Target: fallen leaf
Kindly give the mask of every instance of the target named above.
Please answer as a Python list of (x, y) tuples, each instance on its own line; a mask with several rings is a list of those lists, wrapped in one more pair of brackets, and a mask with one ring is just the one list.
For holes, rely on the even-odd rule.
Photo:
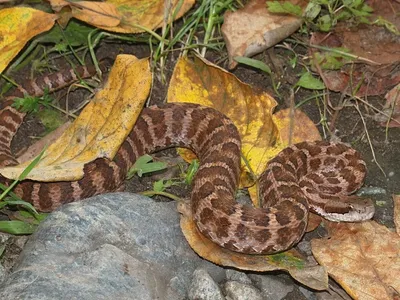
[(252, 87), (242, 82), (229, 72), (196, 56), (193, 62), (185, 58), (178, 61), (171, 79), (167, 98), (167, 102), (184, 102), (195, 103), (214, 108), (229, 117), (234, 123), (238, 129), (242, 140), (242, 152), (252, 172), (247, 169), (243, 161), (242, 165), (241, 186), (250, 186), (255, 183), (252, 174), (257, 177), (263, 172), (268, 161), (282, 149), (277, 129), (272, 117), (272, 112), (277, 103), (268, 93), (254, 93)]
[(372, 221), (360, 223), (334, 223), (326, 221), (326, 226), (329, 232), (330, 237), (322, 239), (315, 239), (311, 241), (312, 251), (316, 260), (323, 266), (325, 266), (330, 276), (334, 278), (347, 292), (352, 298), (365, 300), (372, 299), (392, 299), (394, 291), (400, 291), (400, 242), (400, 237), (396, 233), (391, 231), (384, 226)]
[(282, 253), (271, 255), (250, 255), (234, 252), (220, 247), (206, 238), (198, 231), (191, 215), (189, 206), (183, 203), (179, 203), (178, 209), (181, 213), (180, 225), (183, 233), (191, 248), (202, 257), (214, 263), (228, 267), (232, 267), (243, 270), (262, 272), (278, 270), (283, 270), (289, 273), (295, 279), (301, 283), (315, 290), (324, 290), (328, 288), (328, 277), (324, 268), (320, 266), (307, 263), (300, 253), (293, 249)]
[[(42, 159), (30, 173), (27, 178), (38, 181), (68, 181), (77, 180), (83, 177), (83, 165), (100, 157), (105, 157), (112, 159), (133, 127), (137, 118), (150, 91), (151, 81), (151, 75), (148, 59), (139, 59), (130, 55), (118, 55), (105, 86), (92, 100), (86, 107), (68, 130), (64, 132), (60, 139), (50, 146), (46, 151)], [(5, 168), (0, 170), (3, 176), (14, 179), (18, 177), (30, 162), (18, 166)]]
[(316, 141), (322, 139), (320, 134), (317, 128), (311, 119), (304, 113), (298, 109), (294, 110), (292, 117), (290, 109), (284, 109), (275, 113), (273, 116), (274, 123), (277, 125), (279, 131), (280, 137), (284, 145), (284, 147), (304, 141)]
[[(69, 17), (74, 17), (80, 20), (102, 29), (113, 32), (128, 33), (138, 33), (156, 29), (162, 26), (165, 18), (165, 12), (170, 11), (175, 20), (183, 16), (194, 4), (195, 0), (172, 0), (169, 7), (165, 7), (167, 2), (163, 0), (109, 0), (102, 2), (83, 1), (77, 2), (68, 2), (61, 0), (50, 0), (54, 9), (58, 9), (65, 8), (66, 2), (71, 11)], [(175, 11), (179, 8), (179, 11)]]
[(73, 17), (78, 19), (82, 21), (97, 27), (104, 28), (110, 28), (119, 26), (123, 19), (120, 13), (119, 13), (115, 4), (109, 1), (105, 2), (97, 2), (81, 1), (79, 2), (71, 2), (71, 13)]
[[(221, 29), (227, 48), (229, 60), (229, 69), (234, 68), (237, 64), (233, 57), (240, 56), (250, 57), (267, 49), (273, 46), (290, 35), (298, 29), (303, 22), (301, 18), (296, 17), (289, 15), (273, 14), (268, 11), (265, 0), (254, 0), (247, 3), (243, 8), (233, 12), (227, 11), (224, 16), (224, 22)], [(291, 0), (290, 2), (303, 8), (307, 5), (307, 1), (301, 0)]]
[(56, 129), (45, 136), (33, 144), (27, 149), (21, 153), (22, 154), (18, 153), (15, 155), (18, 156), (17, 160), (20, 164), (30, 160), (30, 161), (40, 154), (40, 153), (46, 146), (51, 144), (55, 142), (64, 132), (71, 124), (71, 123), (72, 122), (68, 121), (67, 122), (60, 126)]
[(35, 9), (24, 7), (14, 7), (12, 8), (5, 8), (0, 10), (0, 73), (4, 70), (10, 62), (19, 52), (31, 38), (52, 28), (57, 18), (57, 16), (53, 14), (49, 14)]

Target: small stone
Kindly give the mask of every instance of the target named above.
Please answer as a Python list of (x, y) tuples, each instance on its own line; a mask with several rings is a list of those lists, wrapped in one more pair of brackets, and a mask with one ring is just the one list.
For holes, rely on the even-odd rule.
[(202, 269), (196, 269), (193, 275), (193, 279), (190, 287), (188, 295), (190, 300), (221, 300), (225, 299), (220, 288), (207, 272), (206, 270)]
[(263, 299), (262, 295), (259, 290), (258, 290), (253, 286), (236, 281), (228, 281), (225, 285), (225, 289), (227, 297), (229, 297), (229, 299), (236, 300), (249, 300), (247, 299), (256, 300), (261, 300)]
[(263, 275), (251, 274), (249, 276), (254, 283), (255, 286), (260, 290), (262, 295), (263, 295), (263, 299), (271, 299), (278, 300), (282, 299), (289, 293), (293, 291), (293, 282), (289, 279), (285, 280), (284, 276), (268, 275)]
[(226, 277), (228, 280), (235, 281), (239, 282), (244, 284), (251, 285), (252, 283), (251, 279), (244, 273), (236, 270), (231, 269), (227, 269), (226, 272)]
[(314, 292), (310, 291), (310, 290), (300, 286), (299, 289), (300, 292), (309, 300), (317, 300), (317, 297)]

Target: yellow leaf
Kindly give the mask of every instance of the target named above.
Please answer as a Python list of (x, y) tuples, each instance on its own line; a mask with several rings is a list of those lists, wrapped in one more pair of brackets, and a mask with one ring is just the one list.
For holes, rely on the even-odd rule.
[[(119, 25), (122, 17), (118, 12), (114, 4), (107, 2), (80, 1), (78, 2), (69, 2), (62, 0), (49, 0), (50, 3), (54, 11), (60, 12), (64, 7), (69, 7), (68, 17), (66, 19), (74, 17), (82, 21), (90, 24), (94, 26), (114, 27)], [(65, 15), (65, 12), (60, 14)]]
[(19, 52), (31, 38), (43, 32), (50, 30), (53, 26), (57, 16), (53, 14), (49, 14), (35, 9), (24, 7), (16, 7), (12, 8), (0, 9), (0, 73), (6, 68), (9, 63)]
[(311, 241), (313, 255), (321, 265), (325, 266), (329, 274), (355, 299), (369, 300), (376, 299), (382, 300), (387, 299), (393, 299), (393, 291), (400, 291), (400, 237), (396, 233), (391, 231), (384, 226), (372, 221), (360, 223), (334, 223), (325, 221), (330, 234), (330, 238), (322, 239), (315, 239)]
[[(252, 87), (242, 82), (232, 74), (198, 57), (193, 62), (187, 59), (180, 59), (177, 63), (170, 84), (168, 92), (168, 102), (185, 102), (196, 103), (214, 108), (228, 116), (234, 123), (238, 129), (242, 140), (242, 151), (243, 155), (257, 178), (264, 170), (268, 160), (273, 157), (282, 149), (277, 129), (272, 117), (272, 112), (277, 103), (268, 93), (257, 93), (253, 91)], [(241, 175), (241, 186), (249, 186), (254, 183), (252, 175), (244, 168)]]
[(321, 140), (320, 134), (314, 123), (310, 120), (308, 116), (298, 109), (294, 111), (293, 116), (291, 116), (291, 109), (284, 109), (277, 112), (273, 115), (273, 119), (278, 128), (280, 135), (282, 141), (285, 147), (290, 144), (294, 144), (305, 141), (314, 141)]
[[(71, 181), (83, 178), (83, 165), (100, 157), (112, 159), (133, 127), (138, 116), (149, 93), (151, 84), (151, 76), (148, 59), (139, 59), (130, 55), (119, 55), (110, 73), (108, 81), (105, 86), (86, 107), (68, 130), (53, 144), (48, 148), (39, 164), (30, 172), (28, 178), (37, 181)], [(27, 162), (21, 165), (0, 170), (3, 176), (15, 179), (30, 162)]]
[[(69, 2), (72, 12), (72, 16), (97, 27), (108, 31), (124, 33), (139, 33), (148, 30), (153, 30), (162, 26), (165, 18), (165, 12), (170, 11), (172, 15), (178, 7), (179, 11), (174, 16), (174, 21), (184, 15), (194, 4), (195, 0), (183, 0), (185, 1), (175, 0), (171, 0), (171, 7), (165, 7), (166, 1), (162, 0), (110, 0), (102, 2), (83, 1), (79, 2)], [(51, 0), (55, 6), (60, 7), (60, 0)]]
[(198, 231), (191, 215), (190, 205), (182, 203), (177, 207), (181, 214), (181, 218), (180, 223), (182, 231), (191, 248), (200, 256), (216, 264), (239, 269), (253, 271), (261, 272), (279, 270), (287, 271), (294, 279), (313, 289), (320, 290), (328, 289), (328, 277), (324, 267), (309, 264), (298, 252), (293, 249), (282, 253), (271, 255), (252, 255), (234, 252), (220, 247), (205, 237)]

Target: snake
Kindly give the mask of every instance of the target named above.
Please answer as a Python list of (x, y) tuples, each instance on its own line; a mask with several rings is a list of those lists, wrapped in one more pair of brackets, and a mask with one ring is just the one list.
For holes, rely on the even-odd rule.
[[(121, 146), (113, 159), (99, 158), (84, 165), (84, 175), (82, 179), (75, 181), (41, 182), (29, 180), (23, 180), (15, 186), (13, 192), (22, 199), (31, 203), (38, 211), (51, 212), (64, 204), (108, 192), (119, 191), (124, 182), (127, 172), (140, 156), (171, 147), (184, 147), (192, 150), (198, 157), (200, 164), (192, 183), (190, 207), (193, 219), (199, 232), (216, 244), (231, 251), (249, 254), (273, 254), (289, 249), (299, 242), (306, 230), (310, 211), (316, 213), (331, 221), (359, 222), (370, 219), (375, 215), (373, 201), (352, 195), (362, 186), (366, 171), (366, 165), (357, 151), (343, 143), (336, 143), (324, 141), (303, 142), (287, 147), (268, 163), (267, 170), (258, 178), (261, 207), (237, 203), (235, 197), (239, 182), (241, 159), (241, 141), (237, 128), (230, 119), (213, 108), (187, 103), (169, 103), (161, 106), (152, 106), (144, 108), (138, 118), (134, 127)], [(12, 139), (26, 115), (6, 101), (0, 113), (0, 163), (2, 167), (18, 164), (10, 151)], [(72, 71), (52, 76), (56, 80), (56, 84), (48, 78), (40, 80), (41, 85), (30, 83), (36, 88), (30, 89), (19, 87), (18, 92), (39, 94), (40, 90), (50, 86), (54, 89), (64, 86), (78, 77)], [(84, 67), (76, 70), (82, 78), (91, 75)], [(10, 180), (0, 176), (0, 182), (10, 185)]]

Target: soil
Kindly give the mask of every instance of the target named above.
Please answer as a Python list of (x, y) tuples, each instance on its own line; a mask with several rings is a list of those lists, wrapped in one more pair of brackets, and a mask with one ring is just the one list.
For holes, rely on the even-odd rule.
[[(321, 135), (328, 140), (332, 138), (348, 143), (360, 151), (367, 164), (368, 174), (365, 183), (370, 192), (378, 191), (378, 193), (371, 196), (376, 202), (377, 213), (373, 219), (393, 229), (393, 203), (391, 195), (399, 192), (400, 173), (397, 168), (400, 164), (400, 130), (395, 128), (387, 131), (371, 118), (371, 111), (367, 110), (366, 105), (360, 104), (360, 110), (366, 122), (366, 129), (354, 105), (346, 107), (336, 112), (335, 119), (331, 113), (326, 116), (334, 134), (324, 136), (322, 125), (318, 125)], [(279, 103), (277, 109), (285, 108), (289, 105), (288, 101), (291, 88), (296, 81), (300, 69), (292, 69), (288, 64), (289, 53), (281, 49), (275, 51), (271, 50), (256, 57), (274, 66), (275, 82), (281, 82), (281, 98), (274, 94), (269, 76), (249, 67), (240, 66), (233, 70), (233, 74), (256, 89), (270, 93)], [(104, 43), (97, 50), (98, 57), (113, 60), (117, 54), (124, 53), (133, 54), (139, 58), (149, 56), (149, 50), (147, 45), (128, 45)], [(25, 122), (14, 141), (13, 146), (16, 151), (25, 147), (33, 141), (32, 135), (40, 135), (44, 128), (36, 118), (31, 116)], [(154, 82), (149, 104), (161, 104), (165, 102), (168, 85), (162, 82), (159, 75), (159, 70), (155, 70)], [(126, 191), (137, 192), (151, 189), (155, 176), (145, 176), (141, 178), (135, 177), (126, 184)], [(300, 107), (316, 124), (320, 124), (321, 119), (320, 108), (315, 101), (311, 101)], [(7, 269), (11, 266), (10, 259), (13, 260), (21, 250), (20, 244), (16, 238), (17, 247), (12, 243), (8, 243), (5, 253), (1, 258), (1, 262), (7, 261)], [(89, 94), (85, 91), (80, 89), (68, 93), (68, 103), (74, 107)], [(169, 82), (178, 54), (173, 54), (168, 58), (164, 73), (167, 77), (165, 82)], [(206, 58), (213, 62), (222, 61), (219, 65), (226, 68), (226, 53), (209, 53)], [(178, 187), (174, 186), (168, 192), (186, 198), (189, 190), (187, 186)], [(299, 102), (312, 94), (312, 91), (301, 90), (295, 94), (295, 103)], [(162, 158), (166, 156), (175, 161), (177, 157), (174, 150), (167, 150), (156, 155)], [(12, 75), (16, 82), (22, 82), (27, 79), (22, 75), (28, 73), (29, 68)], [(384, 103), (383, 97), (378, 97), (366, 100), (378, 108), (382, 107)], [(60, 106), (64, 105), (67, 90), (56, 92), (55, 98), (60, 100)], [(293, 293), (289, 294), (285, 299), (300, 299), (304, 297), (297, 288)], [(337, 93), (331, 93), (330, 98), (332, 105), (338, 105), (341, 95)], [(65, 61), (56, 60), (55, 64), (61, 67), (65, 65)], [(169, 171), (168, 175), (175, 176), (179, 169), (175, 168), (174, 172)], [(167, 199), (156, 198), (163, 201)], [(163, 178), (167, 173), (162, 173)], [(374, 157), (371, 147), (375, 153)], [(334, 119), (334, 124), (330, 123)]]

